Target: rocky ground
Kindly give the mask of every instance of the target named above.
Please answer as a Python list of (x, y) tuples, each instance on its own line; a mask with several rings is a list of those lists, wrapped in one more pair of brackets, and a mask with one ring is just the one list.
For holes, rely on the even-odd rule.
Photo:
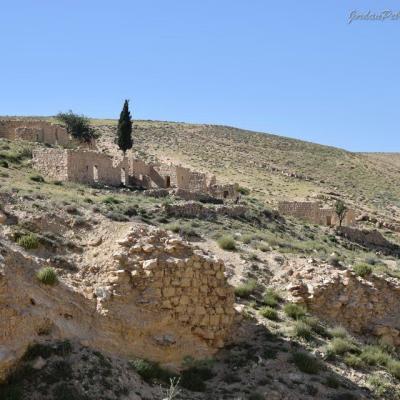
[[(12, 363), (17, 353), (21, 360), (0, 389), (0, 399), (182, 399), (400, 399), (400, 364), (396, 350), (400, 272), (397, 256), (367, 248), (342, 237), (331, 228), (314, 226), (277, 215), (258, 196), (244, 195), (242, 204), (247, 210), (243, 216), (218, 215), (212, 220), (168, 215), (165, 205), (179, 202), (172, 194), (163, 199), (145, 196), (142, 192), (48, 181), (31, 169), (29, 151), (32, 145), (0, 141), (1, 252), (4, 258), (0, 272), (0, 339), (0, 365)], [(137, 254), (134, 263), (154, 260), (152, 253), (128, 251), (125, 265), (123, 249), (135, 248), (136, 242), (126, 245), (123, 239), (139, 229), (146, 229), (135, 236), (144, 250), (148, 229), (160, 229), (184, 247), (171, 255), (178, 263), (198, 248), (208, 257), (223, 263), (228, 281), (235, 288), (234, 321), (223, 348), (203, 326), (202, 338), (194, 339), (189, 333), (178, 336), (188, 351), (166, 346), (156, 354), (147, 341), (149, 331), (156, 336), (158, 327), (165, 328), (161, 320), (150, 324), (146, 314), (134, 308), (124, 279), (134, 279), (136, 269), (129, 266), (131, 254)], [(57, 284), (47, 286), (39, 281), (35, 273), (43, 266), (52, 267), (57, 277)], [(202, 361), (187, 358), (181, 366), (172, 361), (191, 353), (190, 346), (202, 349)], [(149, 282), (152, 272), (146, 268), (140, 270), (140, 284)], [(382, 231), (387, 239), (395, 243), (397, 233)], [(113, 287), (113, 301), (108, 300), (106, 287)], [(180, 292), (179, 299), (187, 308), (185, 294)], [(18, 335), (28, 339), (23, 350)], [(5, 343), (17, 345), (12, 355)], [(177, 334), (181, 328), (170, 325), (168, 329)], [(179, 308), (183, 315), (192, 315), (191, 310)], [(182, 307), (175, 300), (170, 299), (171, 307)], [(161, 246), (163, 255), (171, 241)], [(158, 301), (145, 307), (159, 308)], [(103, 315), (108, 314), (106, 323), (100, 322)], [(163, 310), (160, 314), (164, 319), (169, 311)], [(12, 335), (5, 333), (11, 325)], [(163, 359), (171, 362), (152, 363)]]

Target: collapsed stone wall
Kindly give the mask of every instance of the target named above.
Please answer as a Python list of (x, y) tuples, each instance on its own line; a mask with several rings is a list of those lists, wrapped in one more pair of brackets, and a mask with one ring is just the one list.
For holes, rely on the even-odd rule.
[(211, 177), (207, 176), (207, 174), (201, 173), (196, 171), (192, 171), (189, 169), (181, 166), (177, 166), (176, 169), (177, 182), (177, 186), (180, 188), (197, 192), (207, 192)]
[(195, 218), (213, 220), (219, 215), (224, 215), (229, 216), (235, 218), (243, 217), (246, 215), (247, 209), (245, 206), (238, 205), (234, 206), (227, 206), (223, 205), (212, 207), (206, 206), (200, 203), (192, 201), (182, 202), (174, 204), (168, 204), (164, 205), (164, 209), (167, 215), (171, 216), (187, 218)]
[[(284, 215), (289, 215), (301, 219), (303, 219), (315, 224), (328, 225), (339, 225), (339, 220), (334, 208), (321, 208), (319, 202), (308, 202), (286, 201), (278, 202), (278, 211)], [(354, 210), (349, 209), (347, 212), (343, 221), (343, 225), (351, 225), (355, 223), (356, 216)]]
[(49, 123), (49, 122), (37, 120), (0, 120), (0, 136), (10, 140), (24, 140), (43, 143), (53, 145), (69, 145), (72, 141), (71, 137), (65, 128), (58, 125)]
[(377, 230), (373, 230), (359, 229), (347, 227), (338, 227), (337, 231), (341, 235), (345, 237), (349, 240), (358, 243), (362, 245), (369, 245), (385, 247), (390, 247), (392, 244), (384, 238), (384, 236)]
[(318, 273), (319, 279), (313, 274), (305, 273), (299, 281), (289, 287), (294, 301), (305, 303), (310, 311), (323, 319), (336, 324), (340, 324), (357, 334), (373, 334), (396, 346), (400, 346), (400, 282), (395, 279), (370, 275), (364, 279), (355, 275), (351, 270), (339, 270), (328, 267)]
[(7, 375), (18, 362), (30, 344), (44, 340), (69, 339), (104, 352), (126, 357), (140, 357), (177, 367), (187, 355), (196, 358), (208, 358), (221, 347), (229, 335), (234, 316), (234, 294), (225, 277), (223, 262), (210, 254), (192, 247), (186, 242), (158, 229), (134, 226), (116, 243), (114, 238), (96, 245), (95, 251), (103, 255), (104, 261), (94, 258), (89, 266), (81, 266), (70, 281), (62, 269), (58, 269), (59, 283), (53, 286), (41, 284), (36, 277), (36, 273), (46, 262), (35, 257), (28, 256), (14, 245), (0, 241), (1, 254), (5, 257), (0, 259), (0, 381), (5, 379)]

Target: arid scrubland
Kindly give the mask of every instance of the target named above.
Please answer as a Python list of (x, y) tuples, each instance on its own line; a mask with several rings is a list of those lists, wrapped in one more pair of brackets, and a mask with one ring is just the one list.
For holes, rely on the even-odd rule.
[[(222, 184), (239, 184), (240, 199), (196, 195), (173, 187), (149, 188), (116, 187), (57, 180), (39, 172), (32, 161), (32, 150), (61, 148), (57, 145), (4, 138), (0, 139), (1, 262), (0, 277), (0, 400), (105, 399), (283, 399), (400, 399), (400, 348), (399, 175), (397, 156), (361, 154), (275, 136), (219, 126), (135, 120), (132, 156), (145, 162), (171, 163), (216, 176)], [(276, 211), (279, 200), (299, 200), (318, 201), (330, 208), (339, 198), (358, 213), (353, 228), (313, 224)], [(113, 141), (115, 121), (95, 120), (98, 150), (111, 156), (119, 156)]]

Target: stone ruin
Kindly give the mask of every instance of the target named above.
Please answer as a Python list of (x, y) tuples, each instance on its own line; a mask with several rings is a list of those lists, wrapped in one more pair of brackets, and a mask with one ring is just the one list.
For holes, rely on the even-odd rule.
[[(287, 201), (282, 201), (278, 203), (278, 211), (283, 215), (289, 215), (297, 218), (302, 219), (314, 224), (330, 226), (339, 225), (339, 220), (333, 208), (322, 208), (319, 202), (309, 202)], [(343, 221), (343, 225), (353, 225), (356, 221), (356, 216), (354, 210), (349, 209), (347, 212)]]
[(400, 346), (400, 283), (397, 279), (371, 275), (364, 278), (355, 275), (352, 271), (336, 269), (331, 266), (318, 266), (318, 274), (314, 273), (314, 267), (307, 267), (303, 270), (296, 271), (297, 281), (289, 285), (288, 289), (291, 294), (291, 299), (298, 303), (304, 303), (311, 312), (330, 323), (343, 325), (352, 332), (360, 335), (367, 334), (372, 334), (395, 346)]
[(18, 120), (19, 119), (8, 120), (0, 119), (0, 137), (11, 140), (23, 140), (42, 143), (50, 145), (56, 145), (67, 146), (75, 142), (64, 127), (44, 121), (38, 120), (30, 120), (26, 119)]
[[(178, 367), (185, 357), (206, 358), (215, 353), (229, 336), (234, 317), (234, 293), (225, 276), (223, 262), (215, 257), (164, 231), (154, 228), (134, 226), (117, 241), (100, 243), (93, 251), (102, 253), (104, 260), (100, 264), (97, 258), (89, 265), (73, 275), (73, 282), (61, 274), (60, 282), (54, 286), (47, 286), (38, 282), (35, 275), (43, 263), (35, 258), (26, 255), (4, 241), (0, 241), (1, 254), (0, 263), (0, 382), (16, 366), (30, 344), (44, 340), (70, 339), (92, 348), (126, 357), (139, 357)], [(79, 277), (80, 286), (70, 285)]]
[(126, 156), (121, 159), (116, 159), (107, 154), (94, 151), (79, 149), (75, 150), (52, 148), (39, 148), (33, 150), (33, 166), (41, 173), (51, 179), (62, 181), (70, 181), (91, 184), (98, 183), (113, 186), (125, 186), (140, 187), (145, 189), (177, 187), (191, 193), (205, 193), (214, 198), (227, 199), (236, 199), (238, 195), (237, 184), (223, 185), (217, 184), (215, 176), (209, 176), (203, 173), (195, 172), (183, 167), (163, 164), (151, 164), (135, 158)]

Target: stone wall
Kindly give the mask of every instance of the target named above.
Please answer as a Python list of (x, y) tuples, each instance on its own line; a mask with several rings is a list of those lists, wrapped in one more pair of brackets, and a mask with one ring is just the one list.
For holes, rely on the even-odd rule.
[(172, 204), (166, 204), (164, 207), (165, 212), (170, 216), (180, 217), (185, 218), (193, 218), (206, 219), (210, 220), (214, 219), (219, 215), (223, 215), (228, 216), (233, 218), (237, 218), (245, 216), (247, 211), (246, 207), (240, 205), (232, 206), (218, 205), (214, 207), (206, 206), (200, 203), (192, 201), (187, 201), (189, 202), (184, 202)]
[(43, 143), (53, 145), (61, 145), (63, 146), (71, 144), (73, 141), (71, 137), (64, 127), (44, 121), (36, 120), (0, 120), (0, 136), (12, 140), (24, 140)]
[(68, 181), (68, 154), (66, 150), (62, 149), (33, 149), (32, 154), (32, 162), (36, 169), (49, 178), (54, 180), (63, 181)]
[(382, 251), (383, 253), (394, 254), (400, 254), (400, 247), (397, 245), (385, 239), (385, 237), (377, 230), (358, 229), (349, 227), (342, 227), (337, 227), (338, 234), (351, 241), (366, 247), (371, 248)]
[(104, 352), (120, 356), (145, 358), (169, 366), (178, 367), (187, 355), (196, 358), (210, 358), (224, 343), (229, 336), (234, 316), (234, 294), (225, 277), (223, 262), (210, 254), (196, 248), (164, 231), (152, 228), (136, 226), (124, 233), (118, 241), (114, 238), (102, 243), (94, 250), (102, 255), (92, 259), (90, 265), (84, 266), (73, 277), (74, 285), (62, 269), (58, 269), (59, 283), (53, 286), (41, 284), (36, 277), (37, 272), (46, 262), (27, 255), (0, 239), (0, 365), (0, 383), (18, 362), (30, 344), (44, 340), (67, 339)]
[(211, 177), (207, 176), (206, 174), (195, 171), (191, 171), (190, 169), (179, 166), (176, 167), (177, 185), (178, 187), (184, 189), (197, 192), (207, 192)]
[[(311, 222), (311, 223), (331, 226), (332, 225), (338, 225), (339, 221), (334, 209), (332, 208), (321, 208), (319, 202), (308, 202), (286, 201), (278, 202), (278, 211), (284, 215), (288, 215)], [(349, 209), (347, 212), (343, 221), (343, 225), (351, 225), (355, 223), (356, 216), (354, 210)]]
[(130, 273), (131, 284), (138, 293), (135, 302), (146, 309), (165, 313), (191, 331), (214, 347), (222, 347), (225, 338), (233, 321), (233, 307), (234, 297), (233, 290), (227, 283), (224, 273), (224, 263), (198, 249), (194, 249), (187, 243), (177, 238), (171, 238), (166, 232), (154, 229), (141, 228), (133, 231), (126, 239), (119, 241), (122, 249), (113, 256), (119, 261), (121, 268)]
[(296, 272), (302, 275), (302, 279), (296, 284), (292, 284), (289, 288), (293, 296), (293, 300), (297, 302), (304, 302), (309, 310), (323, 319), (335, 324), (340, 324), (356, 334), (373, 334), (396, 346), (400, 346), (400, 284), (399, 280), (371, 275), (364, 279), (347, 270), (337, 270), (330, 266), (326, 268), (318, 267), (319, 274)]

